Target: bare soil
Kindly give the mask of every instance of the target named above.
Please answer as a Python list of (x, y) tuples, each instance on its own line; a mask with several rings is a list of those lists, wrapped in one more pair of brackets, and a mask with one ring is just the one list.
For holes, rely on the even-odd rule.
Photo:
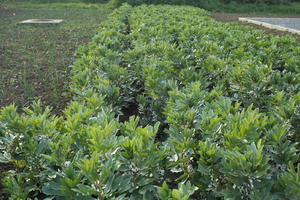
[[(30, 107), (33, 100), (40, 99), (44, 105), (51, 106), (54, 114), (61, 115), (63, 111), (70, 101), (72, 97), (69, 91), (70, 68), (76, 57), (74, 55), (79, 46), (87, 44), (95, 34), (99, 25), (111, 11), (105, 8), (93, 9), (44, 9), (35, 9), (15, 8), (0, 3), (0, 101), (0, 111), (1, 108), (14, 103), (17, 108)], [(60, 18), (64, 19), (64, 23), (57, 25), (20, 25), (19, 22), (25, 19), (31, 19), (34, 18)]]

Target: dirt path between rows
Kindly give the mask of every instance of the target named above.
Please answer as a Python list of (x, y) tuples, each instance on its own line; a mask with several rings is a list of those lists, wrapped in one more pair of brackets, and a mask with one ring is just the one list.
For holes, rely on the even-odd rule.
[(269, 14), (270, 15), (256, 14), (246, 14), (228, 13), (211, 13), (211, 17), (212, 17), (218, 21), (223, 22), (237, 22), (241, 24), (242, 25), (251, 26), (257, 29), (259, 29), (265, 31), (266, 33), (275, 35), (282, 36), (289, 35), (295, 37), (298, 42), (300, 43), (300, 37), (299, 35), (287, 32), (271, 29), (261, 26), (249, 23), (243, 22), (241, 22), (237, 19), (240, 17), (267, 17), (271, 18), (275, 17), (280, 18), (300, 18), (300, 16), (279, 15)]

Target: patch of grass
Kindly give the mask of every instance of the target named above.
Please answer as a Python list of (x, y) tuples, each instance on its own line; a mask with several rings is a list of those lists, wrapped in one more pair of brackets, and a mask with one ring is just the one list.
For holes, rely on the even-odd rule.
[(8, 6), (12, 8), (31, 9), (70, 9), (75, 10), (80, 9), (105, 9), (107, 8), (107, 4), (92, 3), (72, 2), (63, 2), (43, 3), (33, 3), (29, 1), (16, 1), (18, 2), (13, 2), (7, 3)]
[[(40, 98), (45, 104), (53, 106), (55, 113), (58, 113), (65, 106), (69, 99), (68, 94), (68, 87), (70, 66), (74, 61), (74, 53), (79, 46), (89, 42), (96, 32), (99, 25), (106, 17), (110, 10), (106, 8), (97, 7), (97, 9), (79, 9), (82, 4), (78, 4), (78, 9), (61, 9), (63, 4), (57, 5), (56, 9), (46, 9), (47, 5), (39, 4), (45, 9), (37, 9), (38, 4), (23, 3), (24, 8), (18, 3), (14, 3), (5, 6), (0, 4), (0, 68), (1, 72), (0, 77), (0, 107), (13, 103), (19, 106), (26, 106), (36, 98)], [(54, 25), (48, 25), (44, 24), (36, 25), (23, 25), (19, 24), (20, 21), (33, 18), (57, 18), (65, 20), (62, 24)]]

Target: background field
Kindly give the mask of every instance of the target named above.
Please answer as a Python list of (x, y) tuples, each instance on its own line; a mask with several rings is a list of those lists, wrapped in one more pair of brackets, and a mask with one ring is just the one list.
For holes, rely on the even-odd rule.
[[(21, 6), (17, 3), (12, 5), (1, 5), (0, 10), (0, 68), (1, 72), (0, 77), (0, 107), (13, 103), (19, 106), (27, 106), (34, 98), (41, 98), (45, 104), (53, 106), (56, 113), (62, 109), (69, 98), (68, 93), (68, 86), (70, 66), (74, 60), (74, 55), (76, 50), (80, 45), (85, 44), (93, 37), (99, 24), (105, 19), (110, 10), (99, 5), (92, 8), (83, 6), (84, 4), (73, 4), (68, 5), (60, 4), (53, 4), (51, 9), (48, 5), (38, 4), (36, 8), (34, 4), (30, 4), (26, 3)], [(32, 18), (59, 18), (64, 19), (64, 23), (57, 25), (23, 25), (17, 24), (22, 20)]]
[[(101, 21), (105, 19), (106, 15), (111, 12), (112, 4), (101, 4), (109, 1), (79, 1), (73, 0), (67, 1), (43, 1), (39, 0), (27, 1), (2, 1), (0, 5), (0, 68), (2, 72), (0, 75), (0, 107), (13, 103), (20, 107), (29, 105), (36, 98), (41, 98), (45, 104), (53, 106), (56, 113), (63, 108), (64, 108), (69, 99), (68, 90), (68, 79), (69, 67), (74, 60), (74, 55), (75, 51), (79, 46), (88, 42), (95, 33), (97, 27)], [(226, 21), (237, 21), (238, 16), (245, 14), (227, 14), (223, 12), (248, 13), (257, 13), (251, 15), (276, 13), (280, 13), (284, 16), (297, 16), (300, 12), (300, 3), (295, 3), (288, 5), (271, 5), (271, 6), (252, 4), (237, 4), (235, 1), (227, 4), (222, 4), (218, 1), (203, 1), (204, 6), (213, 12), (212, 16), (217, 20)], [(18, 22), (30, 18), (61, 18), (65, 20), (63, 24), (57, 25), (19, 25)], [(266, 29), (269, 32), (281, 35), (285, 33), (270, 31)], [(220, 10), (223, 13), (215, 13)]]

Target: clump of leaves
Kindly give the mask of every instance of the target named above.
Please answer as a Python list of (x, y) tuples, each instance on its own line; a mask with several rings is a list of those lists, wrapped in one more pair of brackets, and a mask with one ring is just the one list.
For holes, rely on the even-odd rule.
[(0, 114), (0, 162), (11, 162), (15, 164), (16, 170), (8, 172), (2, 183), (11, 199), (37, 198), (64, 199), (219, 199), (269, 199), (297, 199), (299, 195), (299, 84), (299, 77), (300, 49), (292, 38), (279, 38), (233, 24), (225, 24), (219, 23), (206, 16), (207, 12), (199, 8), (171, 6), (145, 6), (133, 7), (125, 4), (113, 12), (106, 22), (102, 23), (97, 34), (87, 46), (78, 51), (78, 58), (72, 69), (72, 79), (71, 90), (74, 94), (74, 99), (65, 110), (62, 116), (52, 116), (50, 107), (43, 108), (38, 101), (20, 115), (14, 106), (3, 108)]

